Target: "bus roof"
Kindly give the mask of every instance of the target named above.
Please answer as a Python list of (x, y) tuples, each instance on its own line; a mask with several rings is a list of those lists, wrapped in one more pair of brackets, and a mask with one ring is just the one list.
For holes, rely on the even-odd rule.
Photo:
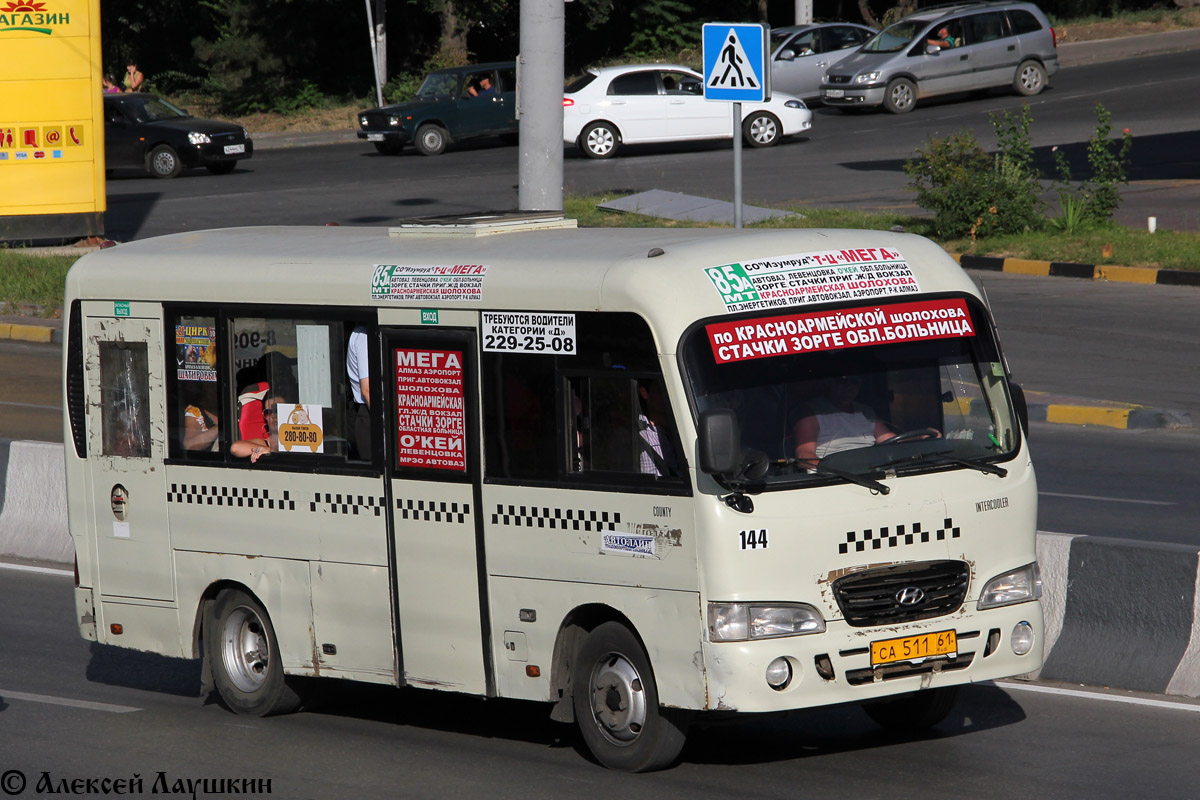
[[(688, 325), (700, 318), (745, 310), (725, 302), (707, 268), (770, 261), (785, 270), (799, 263), (793, 256), (822, 253), (847, 267), (882, 252), (897, 256), (922, 293), (951, 292), (978, 294), (969, 278), (941, 248), (921, 236), (883, 231), (831, 229), (778, 229), (770, 230), (593, 228), (525, 231), (475, 237), (401, 232), (383, 227), (279, 227), (220, 228), (139, 240), (89, 254), (78, 261), (67, 277), (67, 302), (77, 299), (161, 302), (287, 304), (358, 307), (429, 307), (486, 310), (632, 311), (647, 319), (670, 348)], [(372, 281), (378, 265), (471, 265), (484, 267), (478, 300), (372, 299)], [(879, 287), (861, 297), (864, 306), (897, 296), (894, 273), (871, 284)], [(780, 308), (762, 308), (762, 313), (802, 310), (816, 303), (780, 299)], [(823, 271), (837, 280), (838, 264)]]

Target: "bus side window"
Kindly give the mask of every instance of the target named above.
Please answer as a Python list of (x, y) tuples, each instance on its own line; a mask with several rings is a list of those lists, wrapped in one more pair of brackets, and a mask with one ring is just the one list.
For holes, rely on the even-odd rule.
[(168, 382), (172, 389), (169, 400), (172, 435), (170, 439), (171, 455), (176, 458), (193, 459), (212, 457), (204, 455), (220, 449), (221, 417), (219, 386), (219, 360), (215, 315), (182, 314), (174, 319), (174, 380)]

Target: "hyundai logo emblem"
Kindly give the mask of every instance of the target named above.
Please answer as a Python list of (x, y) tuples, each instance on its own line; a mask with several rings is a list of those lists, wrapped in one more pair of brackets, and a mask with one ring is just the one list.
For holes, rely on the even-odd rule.
[(924, 598), (924, 592), (920, 587), (910, 586), (900, 590), (895, 594), (895, 599), (898, 604), (904, 606), (913, 606), (921, 602)]

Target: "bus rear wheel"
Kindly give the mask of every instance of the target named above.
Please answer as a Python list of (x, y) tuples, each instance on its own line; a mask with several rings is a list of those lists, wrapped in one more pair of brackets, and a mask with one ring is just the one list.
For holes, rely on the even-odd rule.
[(647, 772), (667, 767), (675, 761), (685, 744), (688, 713), (678, 709), (660, 708), (656, 686), (648, 658), (639, 642), (625, 626), (614, 621), (600, 625), (590, 633), (581, 648), (574, 666), (572, 697), (576, 721), (587, 749), (603, 765), (616, 771)]
[(225, 590), (216, 598), (210, 623), (205, 627), (204, 644), (214, 683), (223, 702), (230, 710), (243, 715), (260, 716), (288, 713), (299, 708), (302, 699), (285, 678), (276, 636), (267, 613), (257, 600), (241, 590)]

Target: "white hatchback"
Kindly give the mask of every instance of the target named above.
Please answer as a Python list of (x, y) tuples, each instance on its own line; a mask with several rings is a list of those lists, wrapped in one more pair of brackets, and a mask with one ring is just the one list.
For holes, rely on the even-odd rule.
[[(577, 145), (586, 156), (599, 159), (612, 157), (623, 144), (733, 138), (731, 103), (706, 101), (703, 96), (703, 77), (698, 73), (679, 65), (643, 64), (592, 69), (566, 87), (564, 99), (564, 142)], [(790, 95), (776, 93), (767, 103), (742, 103), (742, 127), (744, 140), (752, 147), (768, 147), (776, 144), (781, 137), (798, 134), (811, 129), (812, 113), (801, 100)]]

